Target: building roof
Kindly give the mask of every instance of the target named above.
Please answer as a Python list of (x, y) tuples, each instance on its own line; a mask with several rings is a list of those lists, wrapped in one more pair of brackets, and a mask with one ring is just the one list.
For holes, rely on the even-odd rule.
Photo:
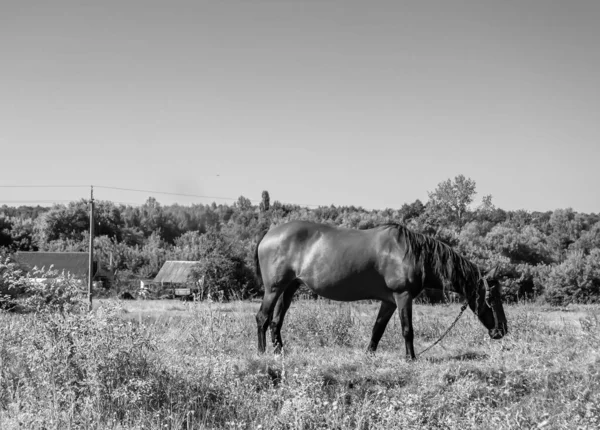
[(49, 271), (51, 267), (60, 274), (67, 272), (74, 276), (79, 277), (87, 276), (89, 265), (89, 254), (85, 252), (20, 252), (15, 253), (15, 259), (25, 270), (30, 271), (35, 268)]
[(153, 282), (187, 283), (189, 279), (193, 266), (199, 263), (198, 261), (166, 261), (156, 276)]

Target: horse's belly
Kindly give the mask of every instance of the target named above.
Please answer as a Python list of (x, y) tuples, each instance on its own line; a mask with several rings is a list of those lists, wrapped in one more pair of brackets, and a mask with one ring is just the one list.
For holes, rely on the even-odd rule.
[(339, 301), (352, 301), (372, 299), (378, 299), (380, 300), (389, 298), (392, 294), (383, 281), (360, 282), (360, 280), (342, 280), (335, 282), (329, 282), (319, 283), (317, 282), (313, 284), (306, 282), (307, 286), (317, 294), (327, 299)]

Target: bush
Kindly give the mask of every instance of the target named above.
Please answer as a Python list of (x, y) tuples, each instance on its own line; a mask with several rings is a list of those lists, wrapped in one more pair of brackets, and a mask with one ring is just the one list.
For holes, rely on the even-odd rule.
[(574, 252), (569, 254), (564, 262), (558, 265), (547, 267), (540, 271), (537, 281), (544, 286), (543, 300), (551, 305), (562, 306), (572, 303), (596, 303), (600, 302), (600, 249), (593, 249), (588, 256), (580, 252)]
[(80, 310), (86, 307), (83, 283), (68, 273), (60, 274), (51, 267), (48, 271), (35, 269), (26, 275), (9, 256), (5, 256), (0, 262), (0, 303), (6, 308), (14, 309), (18, 307), (20, 311), (29, 312), (58, 311)]
[(117, 307), (107, 307), (92, 313), (58, 312), (45, 312), (29, 316), (19, 316), (21, 322), (10, 327), (0, 327), (0, 410), (5, 409), (18, 398), (19, 409), (11, 412), (23, 428), (88, 428), (101, 423), (100, 428), (115, 428), (116, 423), (127, 426), (128, 422), (148, 419), (152, 420), (171, 413), (197, 419), (207, 395), (211, 394), (210, 388), (165, 368), (153, 355), (156, 345), (154, 335), (142, 325), (122, 319)]
[(513, 264), (528, 264), (533, 265), (544, 264), (548, 264), (553, 261), (549, 249), (545, 235), (533, 226), (527, 226), (520, 230), (516, 230), (504, 225), (495, 226), (485, 237), (485, 242), (490, 248), (496, 252), (500, 252), (503, 256), (508, 257)]
[(0, 308), (13, 309), (16, 305), (17, 298), (22, 294), (25, 288), (22, 272), (18, 268), (16, 263), (7, 255), (0, 255)]
[(514, 264), (508, 263), (501, 269), (500, 284), (504, 302), (517, 302), (523, 300), (531, 300), (542, 295), (542, 290), (539, 284), (534, 281), (540, 269), (538, 267), (527, 264)]
[(192, 276), (196, 281), (203, 279), (200, 290), (201, 299), (210, 296), (214, 299), (223, 300), (244, 299), (257, 295), (257, 285), (253, 271), (245, 262), (243, 249), (239, 246), (240, 244), (230, 240), (223, 234), (214, 230), (211, 230), (199, 237), (199, 243), (197, 249), (199, 262), (192, 271)]

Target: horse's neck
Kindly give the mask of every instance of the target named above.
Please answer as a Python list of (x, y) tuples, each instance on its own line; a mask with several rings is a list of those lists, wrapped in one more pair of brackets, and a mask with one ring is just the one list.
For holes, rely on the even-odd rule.
[(425, 283), (422, 287), (426, 288), (457, 293), (464, 296), (468, 299), (475, 298), (477, 295), (477, 290), (480, 285), (465, 285), (463, 291), (463, 285), (457, 285), (449, 281), (446, 281), (440, 277), (432, 267), (425, 267)]
[(426, 288), (438, 290), (452, 290), (452, 288), (446, 287), (444, 285), (444, 281), (438, 275), (432, 267), (425, 267), (425, 283), (422, 287)]

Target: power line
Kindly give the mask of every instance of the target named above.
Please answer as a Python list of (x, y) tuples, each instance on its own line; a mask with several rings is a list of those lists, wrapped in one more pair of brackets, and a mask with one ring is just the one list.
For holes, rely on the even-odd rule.
[(7, 203), (44, 203), (71, 202), (74, 200), (64, 199), (57, 199), (55, 200), (0, 200), (0, 203), (6, 204)]
[[(211, 196), (195, 194), (169, 192), (163, 191), (149, 190), (97, 185), (95, 187), (99, 189), (103, 189), (134, 192), (140, 192), (154, 194), (189, 197), (204, 199), (236, 201), (239, 199), (237, 198), (218, 196)], [(91, 185), (0, 185), (0, 188), (89, 188)], [(0, 203), (46, 203), (71, 202), (72, 200), (61, 199), (63, 200), (0, 200)], [(284, 203), (282, 204), (287, 204), (310, 207), (319, 207), (323, 205), (295, 203)], [(252, 199), (247, 199), (250, 201), (256, 203), (260, 202), (262, 200)], [(129, 203), (114, 201), (116, 203), (132, 204), (134, 203)]]
[(0, 185), (0, 188), (89, 188), (89, 185)]
[[(136, 192), (141, 192), (154, 194), (158, 194), (169, 195), (190, 197), (212, 199), (227, 200), (236, 201), (236, 198), (227, 197), (209, 196), (192, 194), (180, 193), (167, 192), (161, 191), (149, 190), (133, 189), (120, 187), (100, 186), (95, 186), (96, 188), (105, 189)], [(255, 200), (249, 199), (252, 201), (258, 201), (260, 200)]]
[[(160, 191), (134, 189), (118, 187), (100, 186), (94, 186), (98, 188), (127, 191), (136, 192), (143, 192), (147, 193), (168, 195), (181, 196), (200, 198), (207, 199), (214, 199), (235, 201), (239, 198), (200, 195), (180, 193), (176, 193)], [(285, 204), (289, 204), (301, 206), (314, 207), (319, 207), (324, 205), (307, 204), (297, 203), (283, 203)], [(247, 199), (253, 202), (260, 202), (263, 200), (251, 199)]]

